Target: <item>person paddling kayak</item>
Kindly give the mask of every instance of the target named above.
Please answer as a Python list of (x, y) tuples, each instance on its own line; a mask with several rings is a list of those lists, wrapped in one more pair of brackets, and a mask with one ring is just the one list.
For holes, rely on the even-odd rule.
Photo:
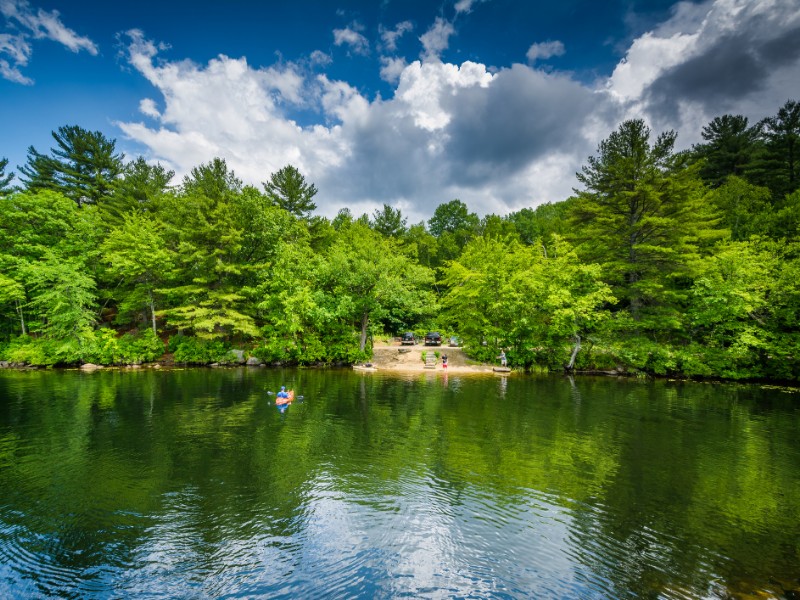
[(278, 405), (291, 403), (294, 399), (294, 390), (286, 391), (285, 386), (281, 386), (281, 390), (276, 394), (276, 404)]

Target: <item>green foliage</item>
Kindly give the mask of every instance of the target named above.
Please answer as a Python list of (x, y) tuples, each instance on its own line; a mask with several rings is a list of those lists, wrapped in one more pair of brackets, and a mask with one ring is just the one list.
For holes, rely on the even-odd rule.
[(562, 368), (568, 361), (570, 344), (580, 336), (584, 336), (607, 317), (602, 305), (614, 300), (608, 286), (600, 282), (599, 266), (582, 264), (569, 244), (555, 236), (552, 242), (555, 251), (545, 255), (541, 246), (525, 246), (513, 238), (506, 240), (479, 238), (470, 243), (459, 260), (451, 263), (445, 271), (444, 281), (450, 289), (443, 300), (446, 321), (463, 336), (468, 353), (481, 360), (494, 360), (501, 348), (511, 348), (508, 355), (509, 363), (524, 366), (543, 363), (552, 368)]
[(270, 337), (253, 350), (253, 355), (271, 364), (298, 364), (303, 365), (326, 364), (353, 364), (367, 360), (370, 354), (360, 351), (358, 344), (358, 338), (352, 335), (342, 337), (338, 339), (327, 338), (324, 340), (312, 333), (294, 338), (286, 338)]
[(479, 217), (474, 213), (470, 213), (467, 207), (462, 201), (456, 199), (446, 203), (440, 204), (435, 210), (433, 216), (428, 222), (430, 233), (439, 238), (444, 232), (455, 233), (461, 230), (473, 230), (479, 225)]
[(479, 232), (485, 237), (489, 237), (499, 239), (504, 239), (518, 235), (518, 231), (514, 224), (503, 218), (493, 214), (489, 214), (482, 218), (479, 225)]
[(14, 177), (13, 173), (6, 174), (6, 170), (8, 163), (8, 158), (0, 159), (0, 197), (7, 195), (11, 193), (12, 189), (9, 184)]
[(315, 185), (306, 183), (305, 179), (298, 169), (291, 165), (287, 165), (271, 175), (269, 181), (263, 183), (267, 196), (274, 205), (285, 210), (299, 218), (307, 218), (316, 207), (313, 198), (318, 191)]
[[(242, 263), (245, 233), (244, 226), (239, 220), (246, 212), (244, 203), (238, 204), (233, 190), (228, 187), (234, 174), (228, 172), (223, 161), (214, 161), (211, 165), (193, 173), (193, 177), (186, 180), (185, 187), (193, 191), (180, 196), (166, 196), (162, 199), (160, 209), (165, 226), (166, 243), (174, 248), (174, 268), (165, 278), (165, 284), (153, 290), (165, 298), (167, 306), (156, 313), (165, 317), (168, 327), (189, 330), (206, 339), (225, 339), (233, 335), (256, 336), (258, 332), (242, 286), (252, 265)], [(204, 190), (213, 196), (204, 195)]]
[(443, 266), (447, 261), (456, 259), (469, 241), (478, 235), (480, 220), (476, 213), (470, 213), (466, 205), (458, 199), (440, 205), (435, 209), (434, 214), (428, 222), (429, 232), (437, 239), (436, 252), (432, 266)]
[(27, 152), (27, 164), (18, 168), (22, 176), (21, 181), (24, 185), (24, 189), (30, 192), (35, 192), (45, 190), (58, 191), (59, 187), (57, 180), (57, 165), (55, 160), (48, 156), (40, 153), (32, 146), (29, 146)]
[(228, 362), (233, 360), (234, 356), (230, 351), (230, 346), (222, 341), (212, 341), (186, 336), (176, 336), (169, 339), (168, 350), (174, 353), (174, 360), (176, 363), (191, 364), (209, 364), (217, 362)]
[(394, 243), (361, 224), (356, 222), (340, 232), (341, 237), (329, 250), (319, 263), (315, 272), (316, 283), (322, 294), (318, 299), (318, 304), (322, 304), (327, 314), (348, 325), (360, 329), (359, 351), (365, 352), (369, 326), (372, 321), (380, 332), (386, 323), (392, 323), (391, 330), (406, 327), (425, 318), (436, 308), (435, 301), (429, 289), (433, 282), (433, 275), (429, 269), (416, 264), (399, 251)]
[(126, 333), (120, 338), (113, 329), (103, 328), (95, 332), (93, 347), (87, 357), (89, 362), (105, 365), (138, 364), (154, 361), (164, 353), (164, 344), (149, 328), (140, 334), (134, 333)]
[(754, 154), (758, 148), (758, 127), (749, 127), (747, 118), (740, 115), (725, 115), (715, 118), (701, 131), (705, 143), (694, 146), (693, 151), (695, 155), (703, 161), (700, 171), (700, 176), (714, 188), (721, 186), (732, 176), (742, 177), (751, 166)]
[[(36, 338), (24, 335), (12, 339), (2, 349), (2, 359), (13, 363), (26, 364), (36, 366), (51, 366), (60, 363), (57, 357), (59, 353), (59, 347), (63, 345), (60, 341), (46, 338)], [(77, 358), (76, 361), (66, 361), (69, 362), (77, 362)]]
[(708, 194), (709, 201), (717, 208), (723, 219), (722, 223), (731, 233), (731, 238), (736, 241), (749, 239), (752, 235), (766, 235), (776, 226), (774, 215), (770, 213), (771, 194), (768, 188), (752, 185), (743, 179), (736, 176), (730, 176), (722, 185)]
[(143, 334), (128, 333), (119, 337), (115, 331), (106, 328), (95, 331), (88, 331), (80, 341), (72, 337), (59, 339), (46, 337), (33, 337), (25, 335), (12, 339), (3, 350), (2, 359), (12, 362), (29, 364), (35, 366), (72, 365), (88, 362), (105, 365), (138, 364), (155, 360), (164, 353), (164, 344), (148, 329)]
[(769, 235), (774, 238), (778, 239), (795, 240), (800, 239), (800, 188), (798, 190), (788, 195), (782, 200), (776, 203), (775, 208), (770, 223)]
[(552, 204), (550, 203), (541, 204), (534, 208), (524, 208), (507, 216), (507, 220), (513, 224), (521, 240), (529, 245), (541, 240), (549, 239), (552, 234), (565, 235), (567, 231), (567, 211), (570, 205), (569, 201)]
[(387, 237), (400, 237), (406, 232), (406, 219), (402, 217), (400, 209), (393, 209), (389, 204), (384, 204), (382, 209), (374, 211), (370, 225), (376, 231)]
[[(796, 353), (799, 328), (795, 319), (800, 313), (800, 296), (795, 278), (800, 273), (795, 247), (787, 248), (778, 243), (755, 239), (747, 242), (732, 242), (720, 246), (717, 252), (707, 260), (692, 289), (693, 299), (689, 313), (692, 325), (707, 349), (713, 373), (729, 378), (760, 377), (797, 378), (797, 367), (800, 361)], [(790, 317), (784, 321), (783, 315)]]
[[(0, 342), (8, 342), (5, 350), (36, 364), (114, 363), (146, 359), (160, 351), (157, 335), (179, 332), (172, 349), (185, 362), (224, 361), (228, 344), (250, 347), (265, 361), (286, 364), (350, 363), (368, 359), (374, 337), (389, 332), (441, 330), (459, 335), (472, 358), (494, 363), (502, 347), (510, 364), (531, 369), (618, 369), (644, 374), (797, 379), (800, 350), (800, 196), (796, 178), (797, 102), (791, 101), (753, 129), (742, 116), (719, 116), (703, 130), (704, 143), (685, 153), (674, 153), (675, 133), (670, 131), (653, 140), (642, 121), (626, 121), (604, 141), (577, 176), (584, 189), (564, 202), (523, 209), (506, 217), (490, 214), (480, 218), (458, 199), (438, 206), (430, 220), (408, 227), (400, 211), (389, 206), (357, 218), (345, 208), (332, 220), (310, 216), (317, 189), (290, 165), (273, 174), (263, 191), (244, 185), (220, 158), (194, 168), (178, 188), (169, 188), (172, 172), (139, 158), (123, 167), (113, 141), (74, 126), (55, 131), (56, 146), (48, 155), (29, 148), (28, 164), (22, 169), (25, 191), (10, 191), (5, 160), (0, 160)], [(149, 331), (138, 336), (118, 336), (108, 325)]]
[(589, 162), (576, 177), (587, 188), (580, 192), (570, 212), (572, 221), (576, 227), (582, 257), (601, 266), (604, 280), (611, 285), (616, 297), (623, 302), (622, 307), (630, 312), (639, 331), (656, 330), (670, 336), (682, 330), (680, 303), (686, 300), (686, 283), (691, 280), (696, 261), (727, 233), (716, 226), (719, 218), (704, 199), (704, 191), (697, 175), (697, 165), (688, 165), (686, 156), (672, 154), (676, 135), (673, 131), (660, 134), (651, 147), (649, 129), (640, 119), (625, 122), (599, 145), (598, 156), (589, 157)]
[(29, 147), (27, 164), (19, 170), (25, 178), (23, 182), (28, 190), (51, 189), (62, 193), (73, 200), (78, 206), (100, 203), (111, 195), (114, 182), (123, 169), (122, 156), (116, 153), (115, 140), (110, 140), (98, 131), (91, 132), (78, 126), (64, 126), (51, 133), (56, 143), (49, 156), (38, 153), (33, 147)]
[(407, 256), (415, 260), (421, 265), (430, 268), (437, 266), (438, 246), (438, 242), (436, 238), (428, 232), (423, 222), (409, 227), (403, 239), (403, 248)]
[(54, 254), (49, 254), (44, 261), (31, 265), (27, 269), (34, 299), (29, 304), (41, 314), (43, 321), (42, 329), (48, 337), (56, 339), (74, 339), (81, 345), (90, 338), (95, 321), (96, 297), (95, 291), (96, 287), (95, 281), (87, 274), (82, 263), (66, 260), (62, 257)]
[(775, 116), (768, 117), (761, 122), (761, 135), (764, 141), (763, 152), (758, 156), (759, 162), (756, 177), (760, 179), (759, 182), (771, 189), (775, 200), (779, 200), (797, 190), (800, 185), (800, 102), (793, 100), (789, 100), (780, 108)]
[(242, 188), (242, 182), (227, 165), (225, 159), (215, 158), (208, 163), (193, 168), (190, 174), (185, 176), (183, 182), (183, 192), (188, 196), (201, 196), (217, 202), (240, 192)]
[(174, 265), (175, 259), (174, 254), (167, 248), (163, 225), (141, 213), (129, 213), (124, 215), (120, 227), (112, 230), (101, 247), (101, 253), (108, 266), (108, 274), (125, 284), (123, 300), (120, 307), (123, 314), (140, 311), (144, 305), (150, 309), (152, 333), (156, 335), (156, 307), (155, 302), (156, 288), (164, 282)]
[(100, 207), (103, 217), (103, 221), (110, 227), (118, 227), (122, 225), (125, 215), (131, 213), (154, 213), (158, 199), (168, 191), (170, 182), (174, 175), (174, 171), (168, 170), (159, 164), (153, 165), (146, 162), (144, 158), (140, 157), (122, 167), (122, 176), (113, 181), (113, 192)]

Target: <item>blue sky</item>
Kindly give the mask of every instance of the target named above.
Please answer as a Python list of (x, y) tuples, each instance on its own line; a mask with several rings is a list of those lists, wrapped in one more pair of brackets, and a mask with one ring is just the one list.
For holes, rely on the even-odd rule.
[(683, 148), (699, 141), (700, 130), (713, 116), (737, 112), (755, 120), (774, 114), (787, 99), (800, 99), (800, 4), (794, 0), (711, 0), (677, 3), (661, 0), (527, 2), (518, 0), (374, 1), (299, 0), (277, 3), (232, 1), (218, 4), (174, 1), (128, 3), (0, 0), (0, 108), (4, 117), (0, 157), (8, 157), (11, 168), (24, 163), (28, 144), (46, 152), (52, 145), (51, 130), (73, 123), (114, 137), (124, 154), (161, 162), (182, 175), (195, 165), (221, 155), (243, 180), (257, 185), (284, 164), (295, 164), (319, 189), (319, 214), (332, 216), (345, 205), (357, 214), (388, 204), (400, 208), (412, 223), (430, 216), (437, 205), (459, 197), (479, 214), (506, 212), (568, 197), (576, 183), (574, 172), (624, 118), (641, 117), (657, 131), (676, 129)]

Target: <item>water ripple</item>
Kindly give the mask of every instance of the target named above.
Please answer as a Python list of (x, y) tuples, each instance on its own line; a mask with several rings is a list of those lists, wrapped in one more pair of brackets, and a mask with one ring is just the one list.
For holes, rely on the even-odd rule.
[[(795, 577), (800, 451), (795, 443), (800, 410), (776, 401), (767, 409), (739, 394), (714, 400), (708, 388), (515, 378), (499, 386), (497, 379), (367, 378), (327, 372), (261, 372), (182, 372), (149, 378), (147, 394), (116, 375), (36, 380), (28, 377), (0, 402), (0, 597), (136, 598), (419, 598), (724, 598), (744, 589), (782, 593), (770, 578), (790, 585)], [(257, 391), (274, 388), (277, 379), (302, 381), (308, 399), (279, 414)]]

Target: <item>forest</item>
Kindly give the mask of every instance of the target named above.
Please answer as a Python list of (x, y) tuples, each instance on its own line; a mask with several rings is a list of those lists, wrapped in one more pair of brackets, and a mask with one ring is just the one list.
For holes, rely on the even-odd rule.
[(128, 162), (106, 135), (71, 125), (52, 132), (54, 146), (44, 154), (32, 147), (16, 173), (0, 159), (0, 360), (19, 365), (67, 366), (90, 362), (107, 365), (136, 364), (170, 356), (177, 363), (204, 364), (229, 361), (234, 348), (271, 364), (342, 365), (369, 359), (373, 340), (412, 331), (423, 334), (432, 328), (459, 337), (474, 360), (490, 361), (504, 348), (510, 366), (531, 371), (598, 371), (661, 376), (786, 381), (800, 381), (800, 102), (791, 100), (755, 124), (740, 115), (722, 115), (701, 129), (702, 143), (676, 151), (677, 132), (654, 132), (641, 120), (624, 121), (602, 141), (578, 173), (572, 197), (503, 215), (478, 216), (457, 198), (438, 205), (429, 221), (409, 225), (400, 210), (386, 204), (372, 214), (354, 215), (345, 207), (332, 220), (314, 214), (317, 187), (290, 163), (266, 177), (260, 188), (244, 184), (220, 157), (197, 166), (178, 183), (172, 170), (139, 158)]

